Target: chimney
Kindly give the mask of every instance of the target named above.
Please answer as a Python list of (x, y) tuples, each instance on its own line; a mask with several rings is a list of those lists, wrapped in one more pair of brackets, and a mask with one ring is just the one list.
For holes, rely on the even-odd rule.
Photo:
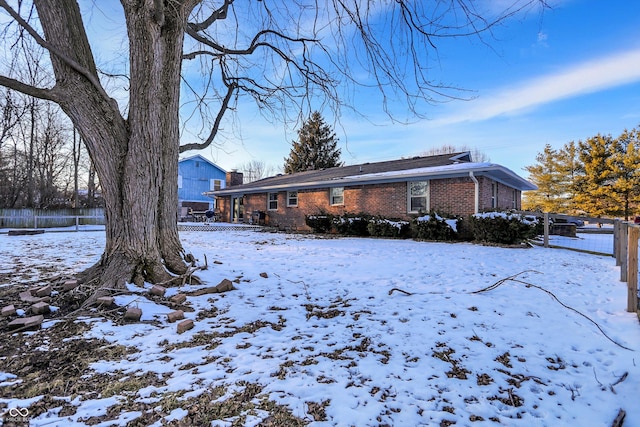
[(235, 169), (231, 171), (226, 173), (226, 187), (241, 185), (243, 184), (243, 173), (239, 172)]

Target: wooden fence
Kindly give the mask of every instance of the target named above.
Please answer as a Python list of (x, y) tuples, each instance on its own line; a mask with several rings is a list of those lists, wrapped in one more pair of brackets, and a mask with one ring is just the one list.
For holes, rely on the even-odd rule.
[(0, 209), (0, 228), (44, 228), (67, 227), (75, 226), (77, 231), (80, 225), (105, 225), (104, 208), (81, 208), (79, 209), (57, 209), (53, 210), (35, 209)]
[(640, 317), (640, 307), (638, 304), (638, 246), (640, 234), (640, 225), (633, 224), (622, 221), (617, 221), (614, 224), (614, 245), (615, 249), (616, 265), (620, 266), (620, 280), (627, 283), (628, 293), (628, 297), (627, 312), (637, 312)]

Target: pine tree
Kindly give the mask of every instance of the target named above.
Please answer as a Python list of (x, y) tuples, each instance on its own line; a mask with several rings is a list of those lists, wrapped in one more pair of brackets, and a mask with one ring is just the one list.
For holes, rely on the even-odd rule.
[(640, 197), (640, 130), (636, 129), (629, 131), (625, 130), (617, 139), (613, 141), (611, 157), (608, 160), (607, 165), (615, 179), (614, 183), (611, 187), (611, 191), (615, 194), (619, 204), (616, 213), (628, 220), (633, 211), (637, 207)]
[(579, 156), (584, 168), (584, 174), (576, 178), (576, 191), (575, 200), (578, 208), (593, 216), (602, 216), (617, 215), (619, 211), (619, 201), (612, 189), (616, 179), (610, 168), (613, 144), (615, 140), (610, 136), (599, 135), (589, 138), (585, 141), (579, 141)]
[(320, 113), (316, 111), (311, 116), (298, 131), (298, 141), (294, 141), (288, 158), (285, 158), (284, 173), (290, 173), (334, 167), (343, 165), (340, 159), (341, 150), (337, 148), (338, 139), (330, 126), (326, 124)]
[(522, 207), (527, 210), (535, 210), (545, 212), (564, 212), (563, 208), (566, 189), (564, 185), (564, 178), (562, 174), (562, 167), (559, 161), (559, 152), (547, 144), (542, 152), (536, 156), (537, 165), (525, 167), (525, 171), (529, 172), (529, 180), (538, 186), (538, 190), (527, 193)]

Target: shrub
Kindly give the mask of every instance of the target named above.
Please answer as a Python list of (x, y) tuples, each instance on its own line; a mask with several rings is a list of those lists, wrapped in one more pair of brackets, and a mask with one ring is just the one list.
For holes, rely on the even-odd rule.
[(536, 228), (537, 221), (533, 221), (525, 218), (518, 214), (506, 212), (487, 212), (489, 213), (476, 214), (471, 217), (473, 232), (475, 240), (488, 243), (509, 244), (519, 243), (537, 235)]
[(344, 215), (337, 217), (333, 217), (333, 225), (339, 234), (357, 236), (369, 236), (368, 226), (371, 216), (363, 213), (357, 214), (353, 214), (345, 213)]
[(412, 221), (411, 225), (413, 237), (419, 239), (443, 241), (450, 241), (456, 239), (456, 230), (457, 220), (446, 220), (433, 211), (431, 214), (425, 215), (417, 218)]
[(314, 233), (327, 233), (332, 230), (333, 223), (331, 214), (321, 213), (316, 215), (309, 215), (305, 216), (305, 221), (306, 225), (312, 229)]
[(396, 221), (387, 219), (381, 217), (377, 217), (370, 220), (367, 227), (370, 235), (376, 237), (385, 237), (396, 238), (407, 237), (410, 229), (409, 222), (400, 220)]

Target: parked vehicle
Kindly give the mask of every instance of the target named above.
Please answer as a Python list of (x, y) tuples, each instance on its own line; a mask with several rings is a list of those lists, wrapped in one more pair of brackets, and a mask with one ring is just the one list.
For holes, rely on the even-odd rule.
[(633, 220), (634, 224), (640, 224), (640, 216), (635, 216)]
[(576, 218), (555, 218), (554, 220), (553, 218), (553, 223), (558, 224), (573, 224), (577, 226), (575, 227), (583, 227), (585, 224), (583, 220)]

